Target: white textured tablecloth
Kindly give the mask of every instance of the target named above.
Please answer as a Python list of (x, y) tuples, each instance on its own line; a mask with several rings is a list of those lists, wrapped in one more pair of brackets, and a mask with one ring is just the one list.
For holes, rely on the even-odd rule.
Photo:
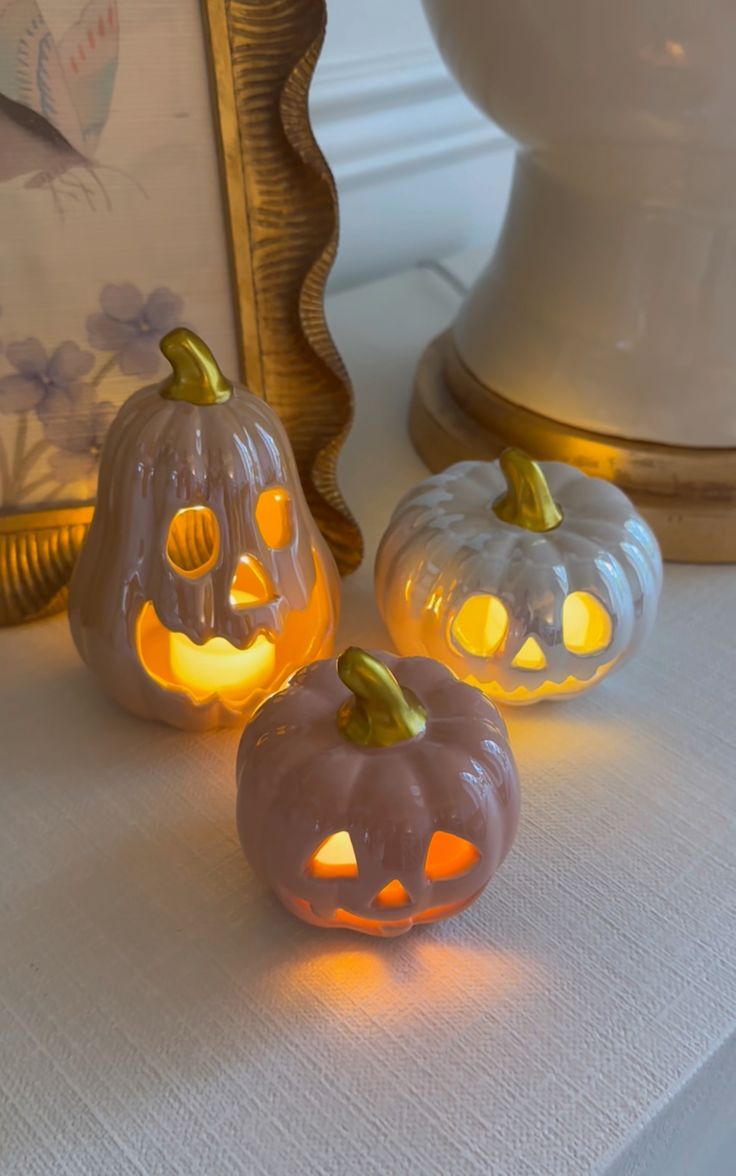
[[(24, 1176), (158, 1174), (360, 1176), (565, 1176), (602, 1171), (669, 1107), (733, 1029), (736, 998), (734, 827), (736, 760), (736, 572), (669, 566), (656, 636), (637, 662), (583, 700), (507, 713), (522, 775), (524, 813), (516, 846), (481, 901), (454, 921), (389, 942), (310, 929), (289, 917), (254, 881), (239, 851), (233, 822), (235, 733), (189, 736), (132, 718), (106, 701), (75, 656), (63, 617), (0, 633), (0, 828), (1, 978), (0, 1171)], [(458, 297), (433, 274), (418, 272), (333, 299), (332, 322), (358, 388), (358, 423), (343, 460), (343, 486), (365, 528), (370, 556), (397, 496), (425, 471), (406, 440), (405, 415), (413, 367), (423, 343), (449, 321)], [(373, 604), (369, 564), (345, 586), (343, 641), (386, 644)]]

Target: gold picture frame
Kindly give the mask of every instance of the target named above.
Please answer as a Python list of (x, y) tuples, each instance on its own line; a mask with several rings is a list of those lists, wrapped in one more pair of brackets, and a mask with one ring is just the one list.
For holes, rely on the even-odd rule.
[[(246, 385), (276, 408), (290, 436), (308, 502), (343, 574), (357, 568), (362, 558), (362, 536), (337, 487), (337, 457), (352, 420), (352, 395), (348, 377), (327, 328), (324, 309), (324, 288), (336, 253), (338, 229), (337, 196), (331, 173), (313, 137), (308, 110), (309, 88), (326, 29), (326, 0), (200, 0), (211, 65), (212, 92), (220, 154), (242, 372)], [(92, 505), (60, 506), (0, 516), (0, 626), (43, 617), (65, 606), (67, 584), (93, 512)]]

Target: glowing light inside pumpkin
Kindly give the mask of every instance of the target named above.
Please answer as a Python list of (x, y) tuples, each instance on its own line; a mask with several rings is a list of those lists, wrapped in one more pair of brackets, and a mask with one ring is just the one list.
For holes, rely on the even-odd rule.
[(465, 601), (458, 613), (453, 625), (453, 635), (460, 646), (468, 653), (475, 656), (488, 657), (492, 655), (499, 649), (507, 634), (509, 622), (508, 610), (498, 597), (487, 594), (478, 594)]
[(412, 900), (410, 895), (404, 886), (398, 879), (394, 879), (383, 888), (376, 897), (374, 901), (374, 906), (382, 908), (398, 908), (406, 906), (410, 904)]
[[(477, 892), (467, 898), (454, 903), (428, 908), (418, 913), (407, 912), (402, 916), (392, 918), (387, 915), (370, 919), (356, 914), (343, 908), (338, 908), (329, 916), (317, 914), (307, 901), (298, 897), (287, 897), (285, 901), (288, 908), (299, 917), (310, 923), (325, 927), (345, 927), (363, 933), (379, 937), (394, 937), (407, 931), (414, 925), (432, 923), (449, 917), (461, 911), (473, 903), (478, 896)], [(392, 908), (398, 911), (402, 908)]]
[(390, 938), (401, 934), (410, 929), (414, 923), (422, 920), (407, 916), (403, 918), (389, 919), (369, 919), (355, 914), (342, 908), (338, 908), (334, 913), (331, 919), (317, 919), (313, 920), (319, 925), (330, 927), (342, 927), (349, 928), (362, 933), (380, 937)]
[[(285, 623), (273, 633), (259, 633), (246, 649), (238, 649), (224, 638), (216, 637), (202, 644), (191, 641), (184, 634), (170, 631), (159, 619), (152, 601), (144, 603), (136, 623), (136, 652), (146, 673), (165, 690), (184, 694), (196, 702), (206, 701), (215, 692), (242, 713), (248, 713), (263, 700), (264, 692), (277, 690), (287, 676), (301, 665), (325, 655), (331, 646), (331, 631), (328, 627), (332, 611), (329, 585), (322, 565), (317, 561), (314, 552), (315, 584), (306, 608), (287, 612)], [(265, 569), (255, 557), (246, 556), (239, 561), (230, 592), (230, 604), (237, 609), (245, 609), (273, 601), (277, 595)]]
[[(173, 632), (169, 636), (171, 669), (176, 678), (184, 684), (195, 683), (202, 689), (216, 691), (244, 688), (268, 681), (274, 674), (276, 656), (275, 645), (268, 636), (260, 633), (246, 649), (238, 649), (224, 638), (215, 637), (198, 646), (185, 633)], [(233, 608), (246, 608), (263, 602), (269, 591), (264, 573), (257, 562), (247, 557), (240, 562), (229, 598)], [(240, 583), (248, 583), (253, 590), (235, 586)]]
[(472, 843), (463, 838), (445, 831), (437, 831), (432, 837), (425, 861), (425, 872), (430, 881), (439, 881), (459, 877), (467, 873), (480, 860), (480, 853)]
[(540, 700), (544, 698), (555, 698), (582, 693), (595, 685), (609, 673), (619, 660), (615, 658), (601, 666), (588, 678), (580, 679), (570, 675), (561, 682), (547, 681), (532, 687), (520, 686), (510, 690), (505, 690), (496, 682), (483, 682), (471, 674), (465, 677), (465, 681), (481, 690), (489, 697), (495, 701), (523, 704)]
[(331, 834), (318, 848), (312, 856), (309, 863), (308, 872), (311, 876), (321, 878), (343, 878), (356, 877), (358, 873), (358, 866), (351, 838), (347, 830)]
[(545, 656), (537, 640), (532, 635), (526, 640), (517, 654), (514, 658), (511, 663), (513, 667), (528, 670), (539, 670), (544, 668), (547, 664)]
[(275, 594), (264, 566), (254, 557), (250, 556), (244, 556), (239, 561), (232, 583), (229, 600), (233, 608), (244, 608), (254, 605), (267, 603), (275, 598)]
[(290, 505), (291, 501), (288, 492), (282, 487), (275, 487), (262, 492), (258, 500), (255, 514), (258, 527), (265, 542), (273, 549), (280, 549), (291, 543), (292, 531), (290, 512)]
[(610, 645), (612, 636), (612, 622), (609, 614), (597, 598), (586, 592), (579, 591), (568, 595), (563, 606), (562, 615), (564, 644), (569, 651), (578, 655), (586, 655), (599, 653)]
[[(247, 649), (239, 650), (224, 638), (216, 637), (199, 646), (182, 633), (170, 633), (170, 661), (173, 674), (183, 684), (196, 683), (199, 689), (216, 692), (265, 683), (273, 676), (275, 665), (275, 645), (265, 634), (259, 634)], [(230, 598), (234, 602), (241, 605), (254, 602)]]

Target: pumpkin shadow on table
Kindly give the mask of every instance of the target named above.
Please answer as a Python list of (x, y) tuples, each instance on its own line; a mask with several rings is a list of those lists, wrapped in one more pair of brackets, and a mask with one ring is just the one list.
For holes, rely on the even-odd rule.
[(454, 1026), (492, 1016), (512, 995), (517, 1002), (540, 983), (542, 968), (535, 960), (499, 943), (484, 943), (482, 933), (461, 914), (450, 924), (418, 928), (395, 940), (378, 940), (346, 932), (314, 932), (299, 938), (262, 980), (278, 984), (306, 1022), (320, 1015), (327, 1019), (376, 1013), (384, 1024), (406, 1029), (437, 1016), (438, 1021), (452, 1015)]
[[(215, 1050), (219, 1061), (248, 1059), (280, 1046), (289, 1026), (310, 1036), (345, 1020), (367, 1026), (378, 1017), (396, 1033), (408, 1032), (418, 1019), (436, 1019), (438, 1035), (449, 1042), (459, 1023), (476, 1021), (546, 983), (544, 965), (518, 950), (507, 915), (495, 925), (478, 919), (479, 905), (445, 923), (419, 928), (395, 940), (375, 940), (350, 931), (322, 931), (296, 921), (254, 878), (240, 851), (235, 825), (235, 757), (240, 731), (190, 735), (127, 715), (106, 698), (86, 669), (65, 657), (32, 698), (30, 682), (13, 701), (13, 719), (26, 726), (13, 742), (21, 812), (27, 779), (36, 815), (39, 787), (45, 791), (48, 820), (34, 819), (27, 842), (16, 845), (18, 887), (8, 936), (19, 938), (15, 958), (33, 958), (35, 970), (51, 979), (60, 1002), (66, 989), (77, 1008), (81, 997), (102, 1036), (119, 1032), (170, 1058), (173, 1069), (200, 1074)], [(33, 740), (40, 707), (48, 737)], [(504, 884), (501, 876), (478, 903), (493, 902), (493, 889)]]
[[(511, 998), (516, 1002), (546, 982), (542, 965), (503, 942), (503, 929), (494, 943), (470, 910), (443, 925), (419, 928), (395, 940), (376, 940), (348, 931), (323, 931), (299, 923), (255, 880), (240, 851), (233, 818), (234, 786), (226, 781), (220, 790), (206, 789), (199, 820), (182, 814), (176, 788), (154, 775), (148, 813), (126, 813), (126, 797), (117, 798), (118, 826), (112, 821), (96, 844), (79, 843), (77, 860), (70, 860), (72, 843), (53, 853), (58, 865), (16, 905), (13, 924), (38, 972), (54, 977), (55, 999), (64, 1000), (63, 989), (82, 995), (89, 1008), (149, 1050), (162, 1051), (176, 1072), (200, 1073), (215, 1050), (219, 1064), (263, 1056), (264, 1048), (280, 1048), (291, 1031), (309, 1036), (340, 1021), (369, 1026), (377, 1016), (397, 1034), (436, 1016), (438, 1036), (454, 1036), (460, 1023), (491, 1017)], [(111, 804), (110, 792), (89, 798), (92, 806)]]
[(501, 704), (499, 708), (507, 726), (511, 743), (519, 768), (523, 787), (531, 783), (538, 774), (547, 775), (550, 765), (560, 765), (568, 762), (576, 768), (570, 783), (584, 778), (592, 783), (595, 778), (592, 774), (599, 765), (610, 763), (613, 754), (621, 768), (628, 762), (633, 766), (648, 744), (648, 730), (640, 696), (629, 693), (624, 674), (598, 686), (590, 694), (561, 701), (545, 700), (533, 705), (518, 707)]

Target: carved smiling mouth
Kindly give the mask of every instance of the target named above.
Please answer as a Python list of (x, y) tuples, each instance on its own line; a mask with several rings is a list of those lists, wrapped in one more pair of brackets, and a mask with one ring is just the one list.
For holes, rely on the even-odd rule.
[(485, 683), (470, 675), (466, 680), (495, 701), (517, 703), (532, 702), (546, 697), (551, 698), (569, 696), (586, 691), (609, 673), (619, 661), (619, 656), (600, 666), (590, 678), (578, 679), (572, 674), (561, 682), (546, 680), (537, 686), (527, 687), (522, 685), (511, 691), (504, 690), (497, 682)]
[(413, 926), (432, 923), (447, 918), (460, 912), (473, 903), (484, 888), (483, 887), (475, 893), (455, 903), (439, 905), (399, 918), (394, 917), (378, 918), (358, 915), (344, 908), (336, 908), (329, 917), (317, 911), (313, 905), (302, 898), (289, 896), (282, 892), (280, 896), (283, 903), (294, 914), (303, 920), (320, 927), (337, 928), (342, 927), (368, 935), (388, 938), (398, 936), (411, 930)]
[(149, 601), (143, 606), (136, 625), (136, 643), (139, 659), (147, 674), (164, 689), (184, 693), (195, 702), (202, 702), (215, 695), (234, 703), (239, 703), (256, 689), (261, 688), (272, 680), (275, 672), (276, 653), (274, 640), (260, 632), (245, 649), (239, 649), (221, 636), (196, 645), (185, 633), (169, 631), (159, 619), (153, 603)]
[[(238, 711), (254, 708), (267, 694), (278, 689), (286, 677), (304, 662), (322, 656), (331, 645), (332, 633), (329, 623), (332, 610), (329, 587), (323, 567), (312, 548), (316, 582), (304, 609), (288, 611), (281, 633), (258, 632), (246, 648), (238, 648), (225, 638), (217, 636), (198, 645), (184, 633), (170, 630), (159, 620), (153, 600), (144, 604), (136, 621), (135, 643), (138, 659), (147, 676), (166, 692), (185, 695), (193, 704), (202, 705), (216, 698)], [(259, 589), (251, 574), (255, 560), (241, 561), (229, 600), (234, 608), (245, 608), (275, 600), (276, 594), (262, 569), (264, 587)]]

